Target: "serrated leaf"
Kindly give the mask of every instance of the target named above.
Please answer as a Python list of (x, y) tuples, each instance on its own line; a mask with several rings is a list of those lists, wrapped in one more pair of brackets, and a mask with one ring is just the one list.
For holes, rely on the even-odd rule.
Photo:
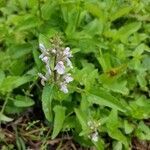
[(87, 123), (86, 117), (84, 113), (79, 109), (76, 109), (75, 107), (75, 112), (78, 119), (81, 125), (83, 130), (86, 130), (88, 128)]
[(123, 27), (120, 28), (115, 37), (115, 39), (119, 39), (122, 41), (120, 42), (126, 43), (129, 36), (139, 30), (142, 24), (141, 22), (135, 22), (131, 23), (127, 23), (129, 24), (123, 26)]
[(132, 124), (128, 123), (128, 121), (126, 119), (124, 122), (124, 129), (126, 134), (130, 134), (133, 130), (134, 129)]
[(54, 120), (54, 128), (52, 134), (52, 139), (53, 139), (58, 135), (61, 130), (62, 129), (65, 118), (65, 114), (66, 108), (62, 106), (58, 105), (56, 105), (53, 110), (54, 110), (55, 115)]
[(108, 118), (107, 123), (106, 122), (107, 129), (109, 136), (119, 141), (121, 141), (125, 146), (129, 145), (127, 143), (127, 139), (126, 138), (123, 134), (118, 128), (119, 126), (119, 122), (117, 110), (113, 109), (110, 114)]
[(100, 105), (101, 106), (108, 106), (108, 107), (116, 109), (121, 111), (124, 112), (126, 111), (126, 109), (122, 103), (115, 97), (113, 96), (105, 90), (101, 88), (93, 88), (95, 89), (91, 89), (88, 93), (88, 97), (87, 98), (89, 102)]
[(53, 89), (54, 85), (53, 84), (51, 85), (47, 85), (43, 88), (42, 97), (42, 108), (46, 118), (48, 121), (52, 121), (53, 118), (52, 113), (52, 106), (51, 105), (53, 97)]
[(100, 20), (104, 21), (106, 18), (107, 17), (104, 10), (101, 8), (99, 4), (93, 3), (86, 3), (85, 5), (85, 9), (89, 12), (94, 16), (98, 17)]
[(57, 1), (48, 0), (50, 1), (46, 1), (46, 2), (42, 7), (41, 11), (42, 13), (42, 17), (46, 20), (50, 19), (50, 18), (52, 14), (53, 12), (54, 14), (54, 11), (57, 5)]
[(3, 81), (0, 87), (0, 91), (3, 93), (11, 92), (12, 90), (24, 84), (33, 80), (33, 77), (29, 76), (20, 76), (22, 77), (18, 76), (7, 76)]
[(29, 97), (20, 95), (17, 95), (15, 98), (14, 105), (18, 107), (29, 107), (33, 105), (34, 105), (34, 101)]
[(127, 7), (122, 7), (117, 10), (116, 12), (111, 15), (110, 16), (111, 21), (113, 21), (129, 13), (132, 8), (131, 6), (125, 6)]

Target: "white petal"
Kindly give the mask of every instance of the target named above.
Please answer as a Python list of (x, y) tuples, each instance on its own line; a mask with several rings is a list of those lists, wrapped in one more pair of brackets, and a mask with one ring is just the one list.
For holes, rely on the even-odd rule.
[(38, 76), (42, 79), (46, 81), (47, 81), (47, 79), (42, 73), (38, 73)]
[(48, 74), (51, 75), (51, 70), (49, 65), (47, 63), (46, 67)]
[(61, 87), (60, 90), (65, 93), (68, 93), (67, 85), (65, 83), (61, 83)]
[(68, 58), (72, 57), (72, 55), (70, 51), (70, 48), (68, 47), (67, 46), (63, 52), (64, 56), (66, 56)]
[(49, 53), (48, 53), (46, 48), (45, 47), (41, 42), (39, 45), (39, 47), (41, 51), (44, 55), (49, 55)]
[(41, 59), (46, 55), (42, 53), (39, 57)]
[(73, 68), (72, 63), (69, 58), (66, 59), (67, 65), (68, 66), (71, 68)]
[(46, 51), (46, 50), (45, 46), (41, 43), (40, 42), (39, 47), (41, 51)]
[(55, 70), (59, 73), (57, 74), (64, 74), (65, 72), (65, 67), (63, 62), (61, 61), (59, 61), (56, 65), (54, 69)]
[(91, 136), (92, 141), (97, 142), (99, 138), (98, 133), (99, 132), (94, 132)]
[(49, 58), (46, 56), (45, 55), (42, 59), (42, 60), (44, 63), (48, 63), (49, 62)]
[(73, 77), (72, 79), (71, 74), (68, 74), (64, 76), (65, 82), (68, 83), (73, 81)]

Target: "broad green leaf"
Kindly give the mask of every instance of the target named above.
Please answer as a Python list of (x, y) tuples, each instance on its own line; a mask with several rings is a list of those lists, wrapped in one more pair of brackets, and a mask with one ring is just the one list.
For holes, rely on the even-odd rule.
[(146, 57), (145, 55), (143, 62), (143, 66), (146, 70), (150, 70), (150, 56), (148, 54)]
[(118, 128), (119, 124), (118, 115), (118, 111), (116, 109), (112, 109), (112, 110), (109, 115), (107, 121), (107, 127), (112, 130), (116, 128)]
[(102, 25), (98, 19), (94, 19), (94, 20), (90, 22), (90, 23), (86, 25), (84, 29), (83, 29), (86, 34), (90, 34), (91, 36), (98, 35), (102, 33), (102, 29), (103, 29)]
[(105, 12), (100, 6), (100, 4), (94, 3), (85, 3), (85, 9), (89, 12), (94, 16), (98, 17), (102, 22), (104, 22), (107, 16), (105, 13)]
[(100, 105), (101, 106), (108, 106), (108, 107), (116, 109), (121, 111), (124, 112), (126, 111), (126, 109), (122, 103), (117, 98), (113, 96), (104, 89), (100, 88), (93, 88), (95, 89), (90, 89), (92, 90), (88, 91), (87, 96), (88, 96), (87, 98), (89, 102)]
[(1, 70), (0, 71), (0, 86), (3, 81), (5, 77), (5, 73)]
[(113, 150), (122, 150), (123, 147), (121, 142), (117, 142), (113, 143)]
[(86, 130), (88, 128), (87, 121), (85, 114), (79, 109), (76, 109), (75, 107), (75, 112), (78, 119), (81, 125), (83, 130)]
[(53, 118), (52, 113), (52, 108), (51, 104), (52, 106), (53, 94), (53, 89), (54, 85), (53, 84), (51, 85), (47, 85), (43, 88), (42, 97), (42, 108), (46, 118), (48, 121), (52, 121)]
[(39, 18), (36, 17), (31, 15), (28, 15), (24, 16), (20, 22), (17, 27), (18, 29), (18, 31), (20, 31), (32, 29), (38, 27), (41, 23), (39, 19)]
[(144, 140), (150, 140), (150, 130), (149, 126), (148, 126), (142, 121), (141, 121), (138, 126), (138, 127), (135, 132), (135, 134), (139, 139)]
[(108, 54), (103, 54), (101, 50), (100, 48), (99, 53), (97, 56), (97, 59), (101, 66), (104, 72), (105, 72), (111, 68), (111, 63), (110, 60), (111, 62), (110, 58), (110, 54), (106, 53)]
[(121, 7), (117, 10), (116, 11), (116, 12), (110, 15), (110, 20), (113, 21), (129, 13), (132, 8), (131, 6), (127, 6), (125, 7)]
[(1, 113), (0, 114), (0, 121), (8, 122), (13, 121), (13, 119), (8, 117)]
[(33, 81), (33, 77), (29, 76), (7, 76), (3, 81), (0, 87), (0, 92), (5, 93), (10, 92), (14, 89), (28, 82)]
[(67, 24), (68, 24), (65, 30), (66, 35), (67, 33), (68, 38), (71, 38), (73, 35), (76, 29), (76, 27), (78, 23), (79, 14), (79, 10), (78, 9), (74, 7), (68, 14), (68, 20)]
[(38, 69), (39, 69), (39, 71), (42, 66), (42, 62), (39, 58), (40, 54), (40, 51), (39, 53), (37, 49), (33, 49), (33, 57)]
[(137, 119), (148, 119), (150, 115), (150, 111), (149, 107), (150, 109), (150, 103), (148, 98), (147, 100), (144, 96), (140, 96), (142, 97), (136, 98), (136, 100), (129, 103), (130, 108), (130, 112), (132, 116), (133, 117)]
[(57, 1), (49, 0), (47, 1), (45, 1), (47, 2), (43, 5), (41, 10), (42, 14), (42, 18), (46, 20), (50, 19), (52, 14), (55, 12), (55, 8), (57, 7)]
[(26, 66), (24, 58), (23, 59), (19, 59), (12, 61), (12, 63), (9, 69), (9, 70), (12, 74), (17, 76), (18, 75), (22, 75), (26, 68)]
[(129, 134), (133, 131), (134, 127), (133, 125), (126, 120), (124, 122), (124, 129), (126, 134)]
[(15, 106), (20, 107), (29, 107), (33, 105), (34, 105), (34, 101), (29, 97), (20, 95), (18, 95), (15, 97), (14, 104)]
[[(105, 145), (104, 142), (102, 139), (99, 139), (99, 141), (98, 142), (93, 142), (97, 150), (104, 150), (104, 145)], [(101, 137), (100, 137), (101, 138)]]
[(117, 80), (109, 84), (104, 85), (104, 87), (105, 87), (110, 90), (112, 91), (126, 95), (128, 95), (129, 91), (127, 87), (126, 88), (127, 82), (126, 80), (122, 81)]
[(138, 81), (141, 88), (142, 89), (145, 91), (148, 91), (148, 89), (146, 85), (147, 85), (147, 82), (145, 78), (146, 74), (144, 73), (139, 73), (141, 74), (137, 75), (137, 81)]
[(125, 146), (128, 146), (126, 137), (124, 136), (122, 132), (118, 129), (119, 125), (119, 122), (117, 110), (113, 109), (110, 114), (108, 118), (108, 120), (106, 124), (108, 132), (108, 133), (110, 137), (122, 142)]
[(16, 59), (21, 58), (19, 57), (23, 57), (31, 52), (33, 48), (31, 44), (18, 44), (16, 45), (12, 45), (9, 49), (9, 55), (11, 55), (11, 58)]
[(65, 114), (66, 108), (62, 106), (58, 105), (56, 105), (53, 110), (54, 110), (55, 115), (54, 120), (54, 128), (52, 134), (52, 139), (53, 139), (58, 135), (61, 130), (62, 129), (65, 118)]
[(118, 31), (115, 37), (115, 39), (119, 39), (122, 41), (120, 42), (126, 43), (128, 39), (128, 37), (134, 33), (139, 30), (142, 24), (141, 22), (132, 22), (134, 23), (129, 23), (121, 27)]

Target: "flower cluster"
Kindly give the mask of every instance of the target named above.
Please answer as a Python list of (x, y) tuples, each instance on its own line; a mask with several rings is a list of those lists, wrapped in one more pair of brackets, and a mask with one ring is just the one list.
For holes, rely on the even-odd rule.
[(62, 43), (58, 37), (57, 38), (51, 39), (52, 46), (53, 47), (48, 49), (41, 43), (40, 42), (39, 47), (40, 49), (42, 54), (38, 57), (44, 62), (46, 70), (46, 74), (44, 76), (42, 73), (38, 73), (38, 74), (41, 79), (41, 83), (44, 87), (45, 83), (45, 82), (49, 82), (49, 81), (53, 82), (59, 86), (61, 91), (65, 93), (69, 93), (68, 92), (67, 84), (73, 81), (73, 78), (72, 78), (70, 73), (68, 73), (69, 70), (73, 68), (72, 64), (70, 60), (71, 57), (73, 57), (72, 55), (69, 47), (64, 48), (61, 44), (63, 44)]
[(101, 124), (94, 121), (88, 121), (87, 125), (88, 125), (91, 130), (91, 135), (90, 133), (89, 137), (92, 141), (97, 142), (99, 138), (98, 129), (98, 128), (100, 125)]

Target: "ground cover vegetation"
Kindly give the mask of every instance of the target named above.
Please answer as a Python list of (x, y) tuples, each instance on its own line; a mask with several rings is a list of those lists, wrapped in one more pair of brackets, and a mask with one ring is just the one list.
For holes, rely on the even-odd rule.
[(150, 114), (150, 43), (150, 0), (1, 0), (0, 3), (0, 128), (0, 149), (5, 150), (17, 149), (21, 150), (32, 149), (73, 149), (122, 150), (137, 149), (146, 150), (150, 149)]

